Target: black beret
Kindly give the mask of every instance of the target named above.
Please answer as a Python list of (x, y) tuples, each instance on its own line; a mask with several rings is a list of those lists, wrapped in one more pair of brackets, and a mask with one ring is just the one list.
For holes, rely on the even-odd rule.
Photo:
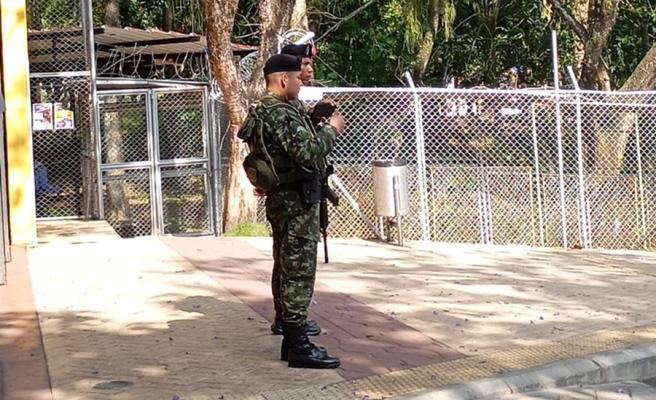
[(264, 72), (265, 76), (271, 74), (279, 72), (286, 72), (301, 71), (301, 59), (298, 57), (286, 54), (278, 54), (270, 57), (266, 62), (264, 68)]
[(291, 44), (283, 47), (280, 54), (287, 54), (300, 57), (307, 58), (312, 58), (312, 44), (303, 44), (301, 45)]

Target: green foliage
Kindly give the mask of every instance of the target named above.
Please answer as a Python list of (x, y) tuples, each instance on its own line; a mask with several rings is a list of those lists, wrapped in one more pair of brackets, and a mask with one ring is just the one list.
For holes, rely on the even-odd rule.
[[(437, 34), (431, 59), (424, 82), (429, 85), (442, 85), (450, 76), (458, 76), (467, 85), (497, 85), (503, 72), (514, 65), (523, 65), (532, 69), (532, 75), (524, 78), (524, 83), (531, 85), (552, 84), (552, 71), (550, 33), (553, 28), (559, 32), (559, 51), (562, 73), (565, 65), (577, 65), (576, 50), (579, 40), (567, 24), (552, 12), (548, 2), (529, 0), (440, 0), (440, 28)], [(341, 26), (338, 32), (332, 33), (321, 44), (322, 60), (317, 67), (317, 76), (330, 84), (350, 83), (363, 86), (375, 85), (382, 86), (399, 84), (401, 73), (412, 68), (419, 40), (430, 26), (429, 1), (407, 0), (379, 0), (377, 4)], [(654, 41), (656, 26), (656, 5), (653, 0), (623, 1), (606, 58), (619, 86), (631, 73)], [(362, 1), (340, 1), (337, 7), (330, 1), (313, 1), (314, 12), (310, 17), (319, 36), (325, 28), (331, 26), (319, 10), (329, 9), (334, 14), (343, 16), (366, 2)], [(562, 81), (568, 81), (568, 77), (562, 74)]]
[(616, 78), (615, 86), (620, 87), (633, 71), (653, 44), (656, 37), (656, 0), (634, 0), (629, 2), (627, 6), (621, 6), (620, 10), (607, 53), (607, 61), (612, 74)]
[[(308, 0), (310, 28), (320, 37), (331, 30), (319, 43), (321, 57), (316, 63), (316, 76), (327, 85), (392, 86), (402, 85), (402, 73), (413, 68), (421, 42), (426, 34), (433, 31), (434, 3), (438, 4), (439, 28), (434, 37), (434, 45), (424, 82), (428, 85), (442, 85), (452, 76), (460, 77), (467, 85), (498, 85), (503, 72), (514, 65), (525, 65), (534, 72), (523, 81), (530, 85), (552, 84), (550, 32), (553, 28), (559, 32), (560, 65), (577, 65), (576, 50), (581, 43), (568, 25), (551, 8), (549, 0)], [(604, 58), (615, 80), (614, 86), (619, 87), (630, 75), (656, 38), (656, 0), (622, 0), (616, 25)], [(122, 25), (143, 28), (170, 28), (177, 31), (203, 33), (204, 25), (200, 0), (120, 0)], [(240, 0), (238, 14), (235, 19), (234, 38), (237, 43), (258, 45), (258, 0)], [(68, 15), (75, 16), (67, 8), (72, 3), (62, 0), (39, 0), (39, 7), (28, 7), (35, 27), (73, 24)], [(103, 24), (103, 1), (94, 1), (94, 22)], [(346, 21), (342, 18), (363, 7), (356, 15)], [(563, 82), (569, 78), (563, 74)]]
[(272, 236), (267, 225), (260, 223), (246, 222), (238, 225), (231, 230), (226, 232), (223, 236), (232, 237), (267, 237)]
[[(200, 0), (119, 0), (119, 7), (122, 26), (133, 27), (143, 29), (150, 29), (154, 28), (164, 30), (170, 29), (174, 31), (186, 33), (201, 33), (205, 31), (204, 18), (201, 5)], [(105, 1), (97, 0), (93, 2), (93, 16), (95, 25), (103, 25), (104, 21), (104, 9)], [(171, 27), (167, 26), (166, 17), (168, 11), (170, 14), (170, 19)]]

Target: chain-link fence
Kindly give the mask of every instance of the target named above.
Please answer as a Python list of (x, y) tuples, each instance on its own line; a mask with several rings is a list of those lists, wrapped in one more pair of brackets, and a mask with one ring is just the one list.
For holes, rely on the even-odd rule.
[[(535, 90), (514, 91), (427, 89), (326, 89), (322, 96), (336, 102), (347, 121), (347, 128), (330, 157), (336, 168), (335, 185), (342, 196), (339, 208), (331, 208), (331, 236), (372, 238), (380, 235), (383, 224), (374, 213), (372, 161), (402, 158), (408, 162), (409, 215), (404, 218), (403, 233), (405, 238), (413, 240), (576, 247), (634, 248), (654, 248), (656, 242), (656, 93), (613, 93)], [(262, 209), (258, 220), (265, 221)]]
[(97, 217), (97, 174), (93, 112), (91, 68), (93, 64), (91, 53), (90, 20), (87, 3), (79, 0), (48, 1), (40, 0), (29, 0), (27, 6), (31, 96), (33, 116), (32, 130), (36, 196), (36, 214), (38, 218)]

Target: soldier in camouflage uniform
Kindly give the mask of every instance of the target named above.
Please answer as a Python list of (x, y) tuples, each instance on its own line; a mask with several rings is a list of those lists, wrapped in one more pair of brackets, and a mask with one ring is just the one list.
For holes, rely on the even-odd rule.
[[(300, 77), (304, 86), (310, 85), (313, 78), (312, 49), (312, 45), (287, 45), (281, 50), (281, 54), (287, 54), (301, 58), (301, 73)], [(274, 266), (272, 274), (272, 291), (275, 313), (274, 321), (271, 326), (271, 330), (273, 334), (278, 335), (283, 333), (282, 324), (282, 297), (280, 291), (280, 282), (281, 270), (278, 257), (274, 257)], [(308, 336), (315, 336), (321, 334), (321, 329), (317, 323), (313, 320), (307, 320), (306, 325), (306, 332)], [(307, 113), (304, 103), (297, 99), (292, 99), (287, 101), (300, 111), (301, 115), (305, 116)]]
[[(317, 165), (332, 149), (335, 138), (344, 128), (344, 121), (337, 117), (316, 132), (307, 119), (290, 101), (296, 100), (302, 83), (300, 79), (300, 58), (288, 55), (277, 55), (270, 58), (265, 65), (265, 74), (267, 82), (267, 94), (254, 105), (250, 112), (260, 114), (263, 141), (280, 183), (267, 192), (266, 213), (273, 232), (273, 246), (274, 268), (279, 268), (279, 286), (283, 339), (280, 359), (288, 361), (289, 367), (314, 368), (336, 368), (340, 364), (338, 359), (330, 356), (325, 349), (315, 346), (309, 341), (306, 331), (308, 309), (313, 293), (319, 235), (319, 194), (314, 189), (318, 178)], [(253, 146), (255, 142), (250, 131), (242, 129), (238, 136)]]

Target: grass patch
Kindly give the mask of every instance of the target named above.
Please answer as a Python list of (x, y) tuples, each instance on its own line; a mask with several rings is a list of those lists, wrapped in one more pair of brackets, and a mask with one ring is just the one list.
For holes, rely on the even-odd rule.
[(224, 234), (224, 236), (229, 237), (270, 237), (271, 234), (267, 225), (260, 223), (246, 222), (238, 225)]

